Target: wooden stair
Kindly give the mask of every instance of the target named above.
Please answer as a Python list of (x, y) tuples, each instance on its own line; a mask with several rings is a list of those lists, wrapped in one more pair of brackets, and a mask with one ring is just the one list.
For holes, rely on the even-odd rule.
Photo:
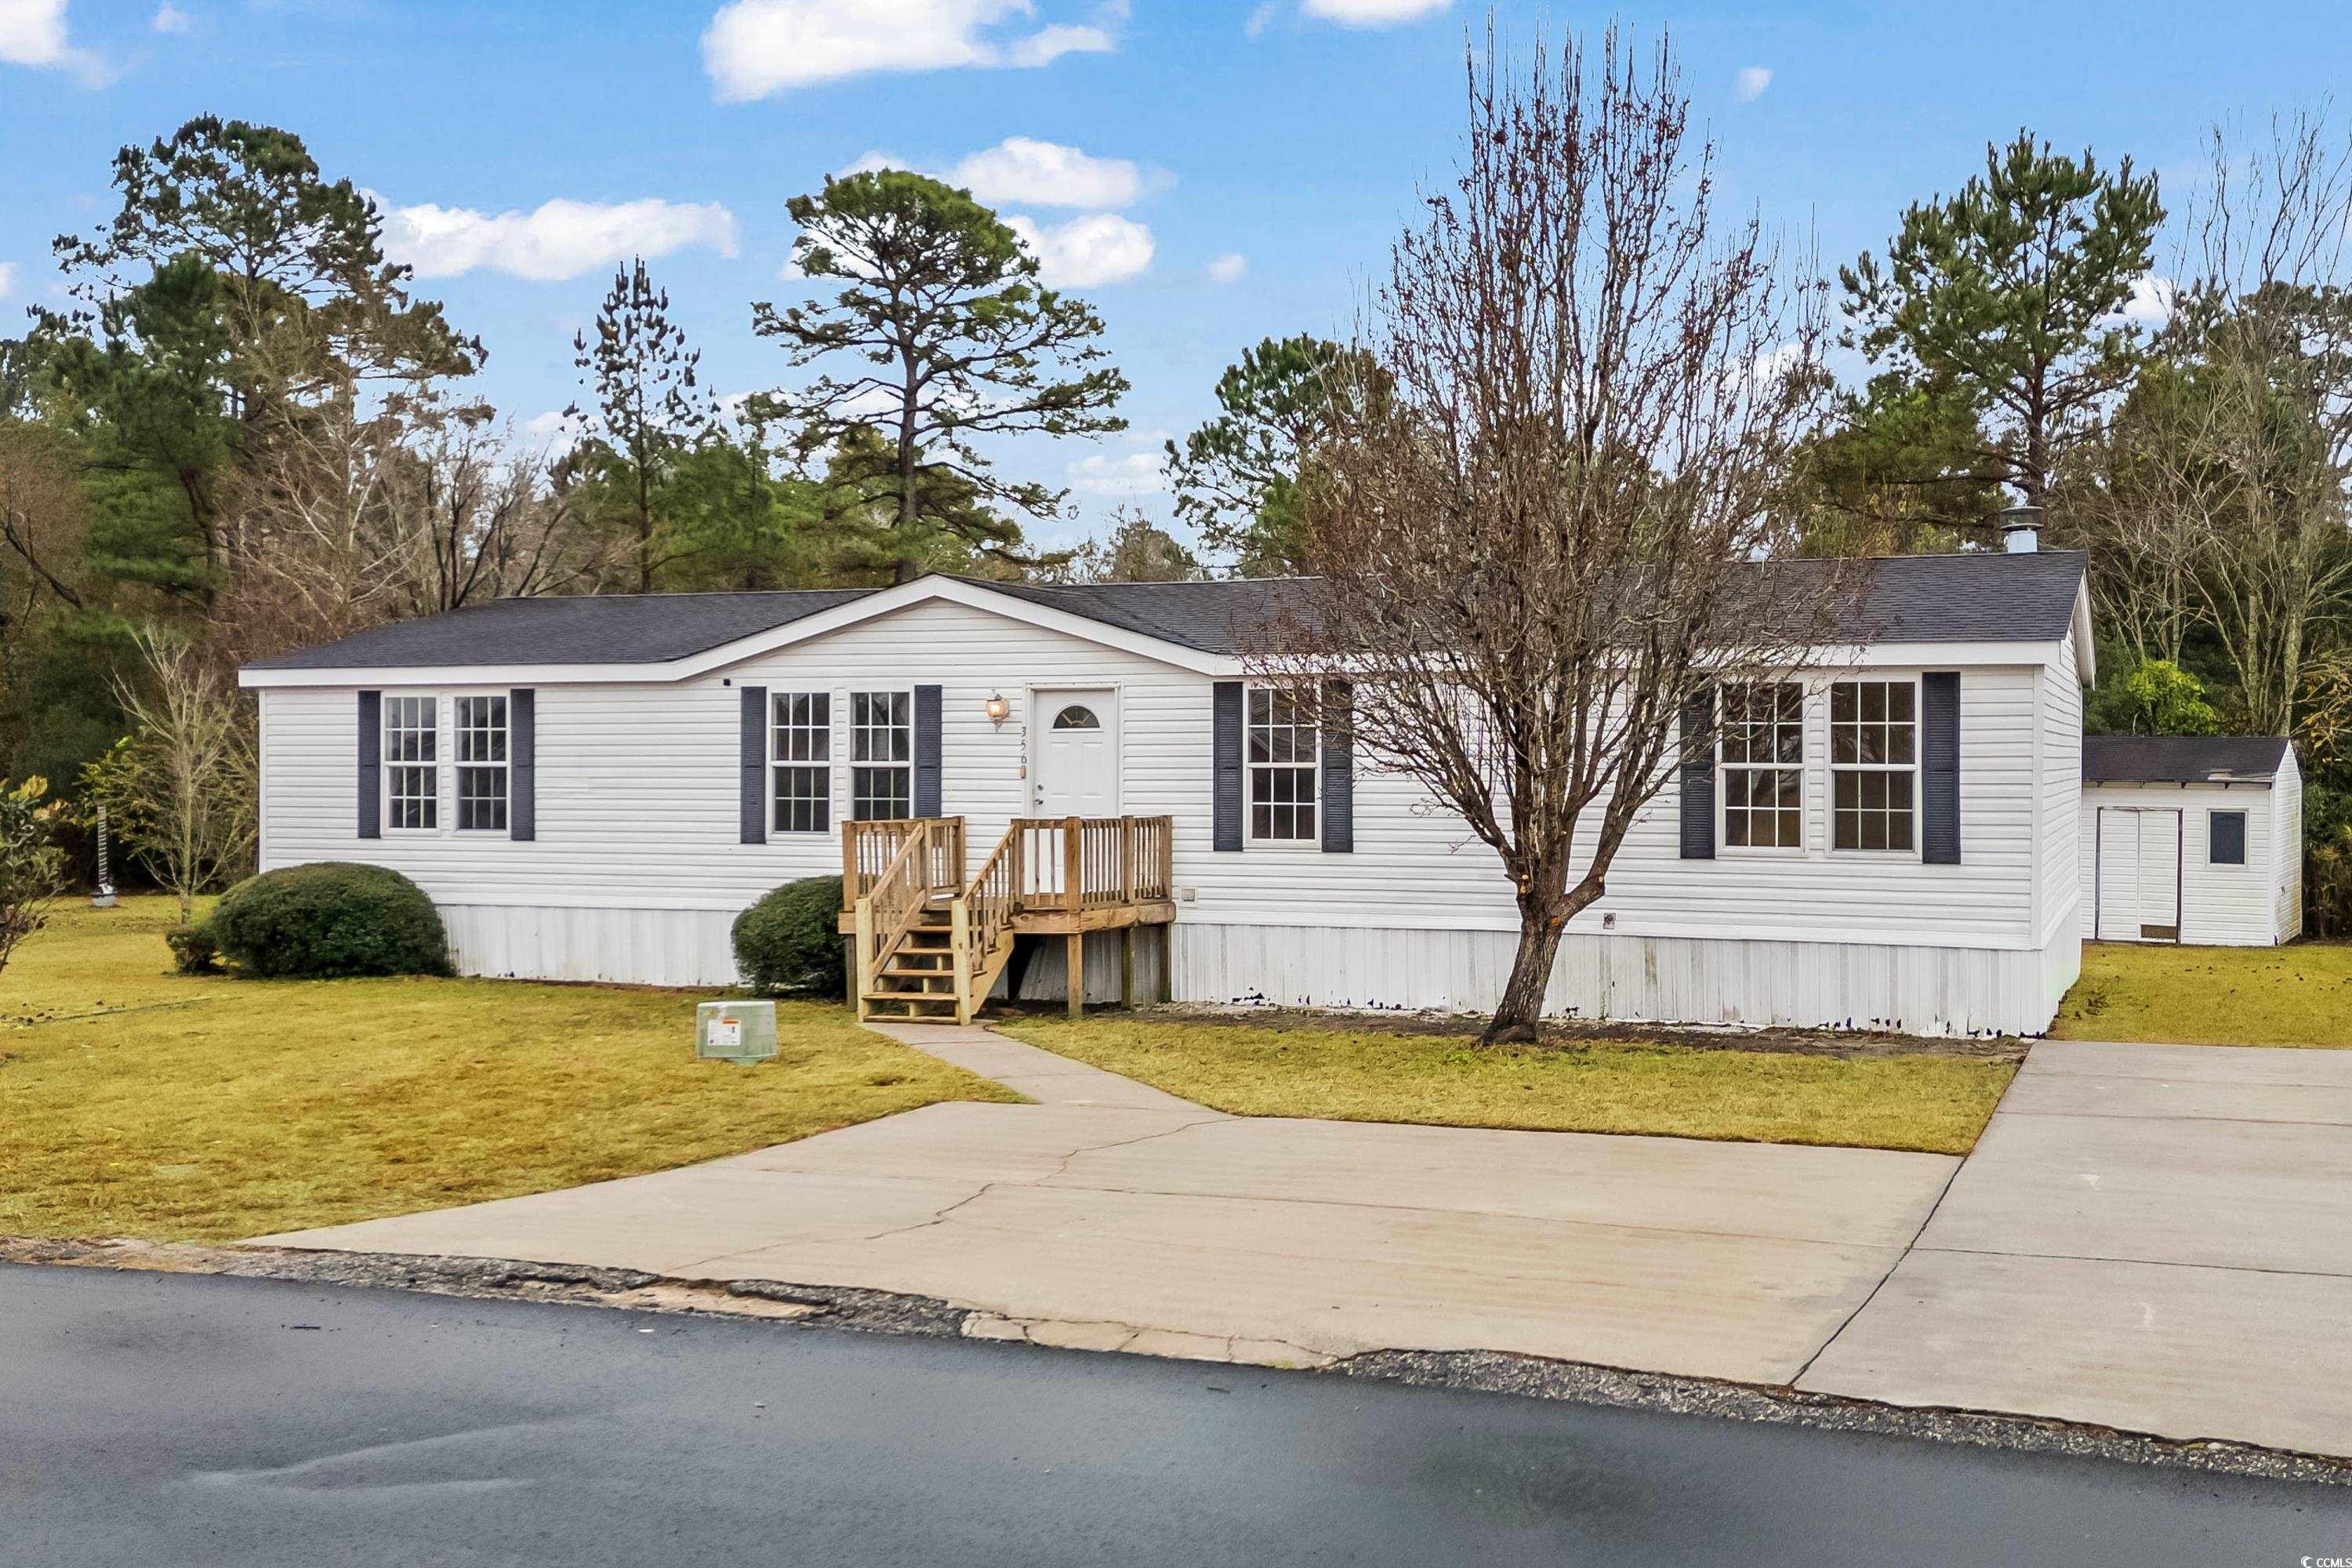
[(1014, 942), (1009, 930), (991, 951), (980, 955), (961, 991), (958, 987), (955, 900), (926, 906), (892, 950), (867, 974), (858, 1000), (861, 1020), (960, 1024), (977, 1015), (1010, 958)]

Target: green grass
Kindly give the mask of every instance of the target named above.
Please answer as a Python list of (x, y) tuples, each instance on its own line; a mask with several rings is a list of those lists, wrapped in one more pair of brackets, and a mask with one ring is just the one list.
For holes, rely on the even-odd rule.
[(1671, 1135), (1703, 1139), (1847, 1145), (1962, 1153), (1970, 1149), (2015, 1069), (2009, 1062), (1925, 1053), (1854, 1058), (1667, 1044), (1580, 1043), (1482, 1050), (1462, 1038), (1360, 1028), (1092, 1018), (1075, 1022), (1034, 1016), (1003, 1025), (1003, 1033), (1232, 1113), (1505, 1128)]
[(2084, 945), (2082, 976), (2066, 998), (2053, 1033), (2058, 1037), (2090, 1040), (2352, 1048), (2352, 946), (2304, 942), (2279, 948), (2214, 948), (2103, 943)]
[(173, 918), (165, 900), (140, 899), (107, 913), (68, 907), (0, 973), (0, 1234), (221, 1239), (533, 1193), (731, 1154), (947, 1100), (1015, 1100), (1010, 1092), (858, 1028), (841, 1006), (780, 1004), (778, 1059), (753, 1068), (693, 1059), (693, 1003), (709, 994), (483, 980), (264, 981), (173, 974), (163, 936)]

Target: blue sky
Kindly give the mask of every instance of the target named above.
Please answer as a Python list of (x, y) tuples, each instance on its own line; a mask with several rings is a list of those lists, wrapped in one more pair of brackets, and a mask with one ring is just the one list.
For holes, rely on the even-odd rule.
[[(1034, 530), (1047, 541), (1083, 536), (1121, 498), (1164, 514), (1151, 454), (1207, 415), (1217, 372), (1259, 336), (1339, 326), (1421, 184), (1444, 176), (1461, 117), (1461, 52), (1484, 8), (1454, 0), (746, 0), (677, 3), (322, 0), (0, 0), (0, 322), (56, 292), (47, 243), (109, 213), (110, 154), (205, 110), (277, 123), (302, 134), (325, 170), (381, 194), (395, 237), (457, 323), (488, 342), (481, 391), (526, 430), (575, 395), (570, 337), (592, 314), (617, 259), (644, 249), (720, 393), (757, 391), (788, 379), (780, 351), (749, 333), (750, 304), (805, 288), (778, 277), (793, 236), (782, 200), (874, 152), (924, 170), (970, 173), (1030, 223), (1051, 265), (1098, 307), (1129, 379), (1133, 435), (1096, 443), (1019, 442), (1002, 455), (1007, 471), (1075, 489), (1080, 517)], [(2190, 176), (2210, 121), (2317, 103), (2352, 63), (2336, 7), (2313, 4), (2200, 5), (1978, 3), (1968, 5), (1754, 4), (1502, 6), (1506, 30), (1600, 28), (1614, 15), (1643, 36), (1671, 30), (1697, 115), (1717, 139), (1728, 202), (1815, 236), (1825, 265), (1882, 245), (1906, 203), (1963, 182), (1990, 140), (2026, 125), (2060, 143)]]

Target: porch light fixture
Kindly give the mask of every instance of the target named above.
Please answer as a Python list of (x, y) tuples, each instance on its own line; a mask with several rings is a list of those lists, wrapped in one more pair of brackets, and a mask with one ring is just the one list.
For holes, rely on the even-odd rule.
[(1011, 707), (1009, 700), (1000, 692), (992, 691), (985, 700), (984, 710), (988, 719), (992, 724), (1001, 726), (1009, 717)]

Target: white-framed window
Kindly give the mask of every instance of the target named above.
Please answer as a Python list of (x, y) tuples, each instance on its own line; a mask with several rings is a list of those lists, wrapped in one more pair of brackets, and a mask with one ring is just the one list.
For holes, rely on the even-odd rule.
[(1831, 744), (1832, 849), (1851, 851), (1916, 852), (1917, 684), (1912, 678), (1837, 680), (1831, 688), (1830, 741)]
[(453, 733), (456, 765), (457, 830), (505, 833), (509, 827), (509, 699), (502, 694), (457, 696), (453, 700)]
[(857, 691), (850, 693), (850, 801), (852, 820), (886, 820), (909, 818), (913, 814), (912, 780), (912, 693), (898, 691)]
[(828, 833), (832, 786), (830, 694), (778, 692), (772, 695), (772, 748), (774, 829), (779, 832)]
[(1731, 684), (1724, 688), (1720, 752), (1723, 843), (1728, 847), (1792, 849), (1803, 848), (1803, 687), (1796, 680)]
[(1250, 838), (1268, 842), (1315, 842), (1319, 795), (1319, 739), (1312, 701), (1296, 692), (1270, 687), (1253, 687), (1248, 689), (1244, 728)]
[(391, 830), (432, 831), (438, 829), (438, 730), (436, 700), (430, 696), (386, 696), (381, 700), (382, 765), (385, 826)]

